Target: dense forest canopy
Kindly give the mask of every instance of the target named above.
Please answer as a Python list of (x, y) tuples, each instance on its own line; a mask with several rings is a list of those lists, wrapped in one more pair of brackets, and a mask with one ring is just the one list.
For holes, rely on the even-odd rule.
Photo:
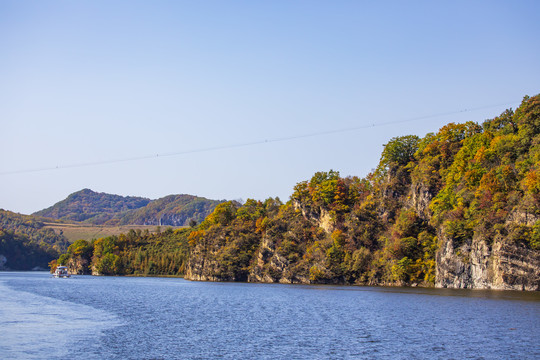
[[(310, 179), (297, 184), (288, 203), (272, 198), (262, 201), (249, 199), (243, 204), (223, 201), (199, 226), (179, 232), (170, 231), (152, 236), (133, 233), (124, 237), (100, 239), (84, 245), (87, 267), (104, 274), (132, 273), (159, 274), (184, 274), (191, 279), (207, 280), (365, 284), (415, 284), (430, 286), (434, 284), (440, 249), (449, 246), (463, 264), (467, 264), (471, 245), (476, 238), (488, 247), (509, 245), (532, 254), (535, 260), (540, 256), (540, 96), (526, 97), (516, 111), (509, 110), (483, 123), (448, 124), (435, 133), (430, 133), (422, 138), (412, 135), (392, 138), (385, 146), (377, 169), (364, 178), (342, 176), (336, 171), (318, 172)], [(63, 264), (78, 256), (78, 250), (71, 250), (59, 260)], [(533, 286), (538, 286), (539, 279), (533, 279)]]
[(38, 267), (46, 270), (48, 262), (55, 258), (67, 249), (69, 243), (63, 235), (55, 233), (54, 230), (44, 227), (43, 219), (33, 216), (23, 215), (4, 210), (0, 210), (0, 255), (2, 258), (0, 261), (0, 269), (5, 268), (15, 270), (29, 270)]
[(57, 265), (68, 265), (72, 273), (78, 274), (127, 275), (153, 276), (162, 275), (184, 275), (188, 254), (188, 243), (187, 238), (191, 228), (173, 230), (169, 228), (162, 232), (151, 233), (147, 231), (131, 230), (126, 234), (96, 239), (92, 241), (78, 240), (69, 246), (68, 251), (50, 263), (51, 271), (55, 269)]

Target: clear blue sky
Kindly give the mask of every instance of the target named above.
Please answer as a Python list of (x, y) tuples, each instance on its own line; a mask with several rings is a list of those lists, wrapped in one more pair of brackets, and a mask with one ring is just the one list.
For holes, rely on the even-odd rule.
[[(377, 164), (383, 145), (394, 136), (435, 132), (447, 122), (482, 121), (519, 104), (523, 96), (540, 93), (540, 1), (168, 1), (0, 1), (0, 9), (0, 208), (28, 214), (49, 206), (84, 187), (101, 192), (156, 198), (170, 194), (188, 193), (215, 199), (264, 199), (272, 195), (287, 201), (296, 183), (308, 179), (317, 171), (337, 170), (346, 175), (366, 176)], [(73, 165), (224, 146), (218, 150), (110, 164), (79, 167)], [(375, 127), (277, 142), (270, 140), (369, 125)], [(270, 142), (243, 147), (226, 146), (266, 140)], [(13, 173), (17, 171), (58, 167), (53, 170)], [(414, 119), (418, 120), (388, 125), (383, 123)], [(487, 106), (491, 107), (465, 112), (458, 111)], [(450, 112), (454, 115), (436, 117), (432, 115)]]

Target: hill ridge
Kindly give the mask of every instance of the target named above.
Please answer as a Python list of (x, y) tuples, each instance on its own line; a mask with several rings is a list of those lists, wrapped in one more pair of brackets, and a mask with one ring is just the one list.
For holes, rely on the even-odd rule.
[(94, 191), (88, 188), (84, 188), (67, 196), (66, 198), (47, 208), (36, 212), (31, 215), (45, 217), (58, 220), (81, 222), (96, 225), (160, 225), (181, 226), (188, 225), (191, 221), (201, 222), (208, 214), (212, 212), (215, 206), (224, 201), (205, 199), (207, 198), (186, 194), (171, 194), (155, 200), (136, 196), (125, 196)]

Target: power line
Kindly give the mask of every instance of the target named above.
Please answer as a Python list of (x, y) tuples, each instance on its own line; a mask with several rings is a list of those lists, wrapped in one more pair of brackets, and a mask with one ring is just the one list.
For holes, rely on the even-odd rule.
[(503, 106), (515, 104), (520, 102), (510, 102), (506, 103), (478, 107), (422, 116), (399, 120), (367, 124), (351, 127), (310, 133), (248, 142), (201, 148), (182, 151), (122, 158), (116, 159), (61, 165), (39, 168), (28, 169), (0, 172), (0, 175), (8, 175), (32, 173), (63, 169), (68, 169), (130, 162), (165, 157), (169, 157), (199, 153), (246, 147), (264, 144), (290, 141), (300, 139), (350, 132), (371, 128), (392, 125), (452, 115)]

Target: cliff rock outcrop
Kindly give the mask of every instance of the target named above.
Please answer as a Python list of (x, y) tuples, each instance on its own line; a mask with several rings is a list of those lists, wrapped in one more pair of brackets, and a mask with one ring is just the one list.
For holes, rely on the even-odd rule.
[(336, 222), (332, 217), (329, 211), (323, 207), (319, 206), (308, 206), (300, 201), (296, 200), (293, 200), (292, 203), (295, 209), (301, 211), (303, 216), (307, 219), (315, 224), (326, 232), (330, 233), (335, 230)]
[(248, 279), (249, 282), (280, 283), (289, 284), (299, 283), (302, 284), (310, 284), (310, 279), (306, 276), (302, 276), (302, 272), (297, 271), (291, 261), (278, 251), (275, 240), (269, 236), (264, 236), (256, 253), (256, 263), (251, 267)]
[(217, 261), (210, 253), (201, 251), (200, 249), (194, 251), (190, 257), (184, 277), (185, 279), (197, 281), (239, 281), (234, 277), (224, 276), (220, 270), (220, 267)]
[(66, 265), (68, 267), (68, 271), (70, 274), (77, 275), (91, 275), (89, 274), (96, 275), (91, 271), (90, 267), (90, 263), (89, 259), (79, 256), (75, 256), (77, 257), (71, 257), (68, 261)]
[(455, 249), (453, 239), (446, 239), (443, 235), (440, 249), (437, 254), (437, 267), (435, 287), (446, 288), (490, 289), (511, 290), (540, 290), (540, 251), (529, 249), (519, 244), (510, 244), (499, 238), (491, 247), (487, 245), (485, 240), (475, 237), (470, 244), (464, 244)]

